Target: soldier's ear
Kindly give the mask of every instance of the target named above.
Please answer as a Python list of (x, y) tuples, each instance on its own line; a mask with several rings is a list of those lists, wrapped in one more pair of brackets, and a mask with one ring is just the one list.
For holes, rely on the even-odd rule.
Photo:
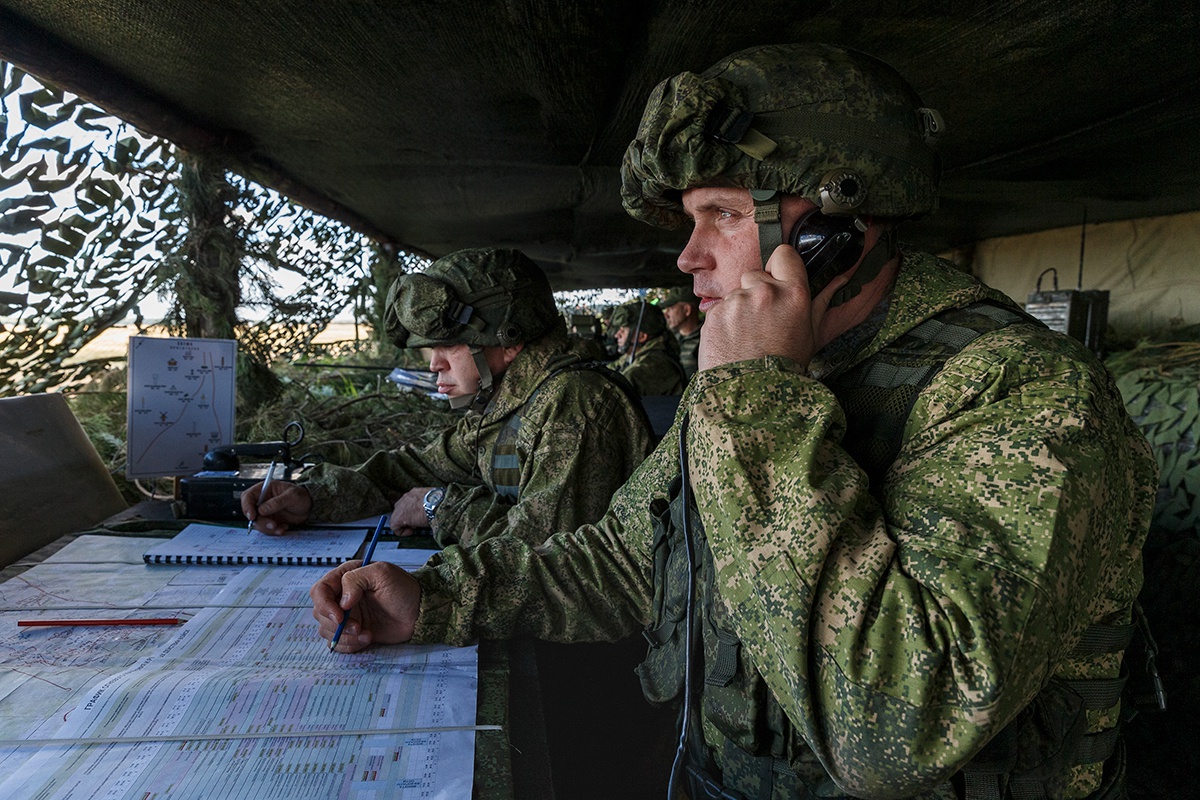
[(503, 352), (504, 364), (508, 367), (524, 347), (524, 343), (519, 343), (514, 345), (504, 347)]

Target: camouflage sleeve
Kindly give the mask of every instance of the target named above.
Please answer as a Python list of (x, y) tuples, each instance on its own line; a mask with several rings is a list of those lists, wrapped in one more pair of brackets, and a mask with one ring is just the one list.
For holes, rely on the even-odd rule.
[(537, 546), (556, 531), (571, 530), (602, 517), (616, 491), (650, 450), (649, 433), (619, 387), (600, 375), (590, 371), (564, 372), (542, 388), (523, 421), (516, 445), (522, 465), (517, 503), (484, 486), (450, 485), (434, 520), (434, 535), (442, 546), (457, 543), (467, 547), (502, 534), (511, 534)]
[(688, 444), (696, 498), (715, 559), (719, 590), (748, 654), (793, 722), (842, 790), (860, 797), (886, 786), (890, 796), (909, 796), (945, 780), (1033, 698), (1110, 592), (1131, 602), (1140, 580), (1137, 539), (1128, 516), (1146, 449), (1134, 443), (1106, 374), (1096, 363), (1075, 358), (1052, 341), (1021, 341), (1003, 333), (982, 338), (951, 360), (919, 400), (910, 418), (901, 455), (886, 480), (884, 508), (869, 494), (866, 476), (839, 446), (845, 419), (830, 391), (779, 358), (698, 373)]
[(395, 450), (378, 452), (361, 465), (349, 467), (327, 464), (314, 468), (301, 483), (313, 498), (312, 519), (329, 522), (352, 520), (389, 511), (397, 500), (411, 488), (425, 486), (445, 486), (453, 482), (469, 480), (473, 466), (472, 453), (465, 440), (471, 420), (469, 416), (443, 431), (428, 444), (420, 448), (405, 446)]
[(652, 528), (648, 508), (656, 499), (665, 502), (668, 486), (678, 471), (675, 456), (678, 438), (673, 430), (615, 494), (607, 511), (598, 523), (559, 533), (537, 547), (510, 536), (492, 538), (471, 549), (452, 546), (433, 556), (428, 565), (415, 573), (422, 586), (421, 608), (413, 642), (464, 644), (479, 638), (506, 638), (522, 633), (553, 641), (613, 641), (631, 634), (650, 620)]

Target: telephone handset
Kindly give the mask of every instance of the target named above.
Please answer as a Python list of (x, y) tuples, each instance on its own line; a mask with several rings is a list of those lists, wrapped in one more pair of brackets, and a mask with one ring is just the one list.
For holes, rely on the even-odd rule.
[(853, 267), (862, 256), (864, 244), (864, 234), (853, 217), (829, 216), (814, 208), (799, 218), (793, 227), (787, 242), (798, 251), (807, 268), (811, 297), (823, 290), (835, 276)]

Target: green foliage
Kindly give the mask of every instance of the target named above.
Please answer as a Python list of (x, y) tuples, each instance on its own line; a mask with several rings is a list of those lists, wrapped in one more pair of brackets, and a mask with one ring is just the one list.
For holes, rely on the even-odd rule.
[[(322, 366), (294, 366), (280, 363), (268, 371), (275, 386), (271, 398), (245, 396), (239, 387), (237, 440), (242, 442), (279, 440), (288, 421), (301, 421), (307, 432), (299, 454), (346, 465), (358, 464), (377, 450), (393, 448), (407, 442), (423, 442), (440, 429), (454, 423), (458, 415), (449, 411), (445, 403), (401, 390), (384, 378), (393, 366), (364, 350), (339, 357), (310, 353)], [(124, 478), (126, 459), (126, 413), (125, 370), (117, 367), (90, 381), (84, 390), (67, 393), (69, 403), (129, 503), (144, 499), (140, 490)], [(170, 479), (154, 482), (159, 497), (170, 494)]]

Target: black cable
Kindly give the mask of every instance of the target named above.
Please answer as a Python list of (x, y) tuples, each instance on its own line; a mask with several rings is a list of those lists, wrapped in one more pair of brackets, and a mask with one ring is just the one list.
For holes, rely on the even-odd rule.
[(692, 494), (689, 481), (686, 448), (686, 437), (690, 414), (685, 414), (681, 421), (679, 436), (679, 455), (681, 475), (680, 495), (684, 503), (682, 525), (688, 564), (687, 598), (685, 605), (685, 677), (680, 736), (668, 783), (668, 800), (674, 800), (678, 795), (678, 779), (686, 764), (688, 735), (691, 727), (694, 659), (693, 630), (694, 626), (696, 574), (696, 556), (690, 529), (690, 509)]

